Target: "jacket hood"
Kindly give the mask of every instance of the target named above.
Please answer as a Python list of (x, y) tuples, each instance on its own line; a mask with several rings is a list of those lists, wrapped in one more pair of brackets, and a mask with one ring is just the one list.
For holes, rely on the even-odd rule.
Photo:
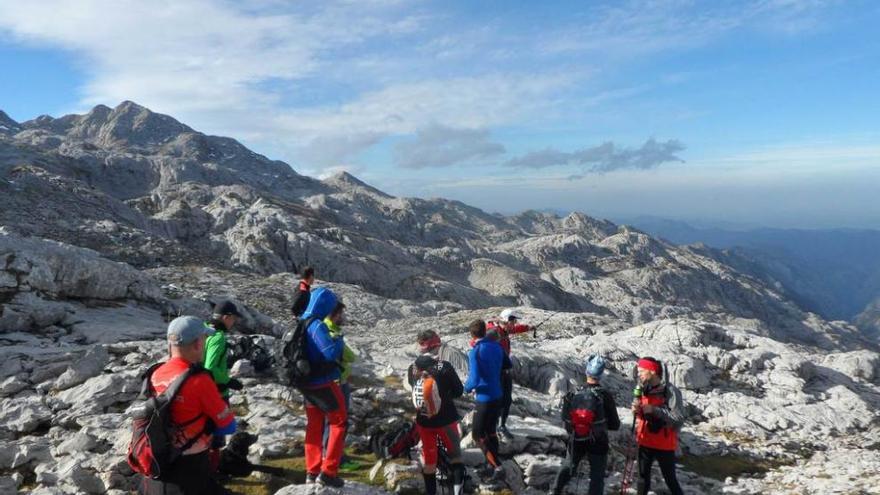
[(330, 289), (323, 287), (319, 287), (311, 292), (308, 306), (302, 316), (303, 320), (314, 316), (322, 320), (330, 314), (336, 305), (337, 301), (337, 297)]

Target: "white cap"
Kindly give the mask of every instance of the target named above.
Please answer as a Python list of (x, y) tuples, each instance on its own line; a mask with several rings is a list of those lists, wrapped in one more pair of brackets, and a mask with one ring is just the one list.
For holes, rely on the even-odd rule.
[(503, 310), (500, 315), (500, 318), (505, 321), (506, 321), (512, 318), (516, 319), (520, 319), (520, 314), (516, 310), (508, 308), (508, 309)]

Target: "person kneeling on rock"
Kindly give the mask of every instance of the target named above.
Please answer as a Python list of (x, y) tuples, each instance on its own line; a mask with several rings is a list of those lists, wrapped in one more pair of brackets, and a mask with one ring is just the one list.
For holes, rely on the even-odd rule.
[(426, 494), (431, 495), (437, 494), (436, 476), (438, 456), (438, 443), (442, 442), (451, 463), (453, 480), (454, 494), (461, 495), (464, 479), (465, 469), (461, 459), (460, 434), (458, 422), (460, 418), (453, 400), (463, 395), (463, 386), (455, 370), (449, 362), (439, 360), (430, 354), (421, 354), (408, 369), (408, 381), (412, 389), (412, 399), (417, 412), (416, 421), (422, 445), (423, 465), (423, 473)]
[(604, 495), (604, 481), (609, 445), (608, 430), (619, 430), (621, 424), (612, 394), (600, 386), (600, 380), (605, 368), (605, 361), (601, 356), (593, 355), (588, 358), (585, 369), (586, 385), (576, 393), (571, 393), (565, 397), (562, 410), (562, 419), (570, 436), (568, 444), (566, 457), (557, 476), (551, 494), (561, 495), (572, 474), (576, 472), (581, 461), (587, 456), (590, 468), (589, 495)]

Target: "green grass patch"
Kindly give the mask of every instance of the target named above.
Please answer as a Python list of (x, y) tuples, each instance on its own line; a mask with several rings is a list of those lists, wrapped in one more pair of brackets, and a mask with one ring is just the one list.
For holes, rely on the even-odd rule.
[(403, 381), (399, 376), (395, 375), (389, 375), (383, 378), (384, 386), (395, 388), (403, 388)]
[(681, 465), (686, 469), (699, 475), (723, 481), (728, 477), (737, 478), (744, 475), (760, 475), (784, 465), (791, 463), (775, 459), (760, 459), (748, 456), (729, 455), (699, 456), (684, 456), (681, 460)]
[[(283, 487), (292, 484), (301, 484), (305, 482), (305, 459), (302, 455), (294, 457), (281, 457), (272, 459), (262, 460), (261, 464), (280, 468), (285, 470), (285, 476), (268, 476), (259, 474), (246, 478), (234, 478), (223, 485), (235, 495), (271, 495)], [(359, 454), (351, 449), (346, 449), (346, 454), (350, 460), (355, 461), (361, 465), (356, 469), (351, 471), (339, 471), (339, 476), (347, 481), (354, 481), (380, 487), (384, 485), (385, 480), (381, 473), (374, 482), (369, 480), (369, 473), (376, 461), (375, 455), (369, 454)]]

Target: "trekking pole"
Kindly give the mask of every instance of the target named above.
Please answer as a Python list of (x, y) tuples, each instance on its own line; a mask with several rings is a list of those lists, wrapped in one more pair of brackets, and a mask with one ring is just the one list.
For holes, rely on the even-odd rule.
[[(637, 415), (634, 411), (631, 429), (630, 443), (627, 447), (625, 462), (621, 480), (621, 495), (626, 495), (630, 484), (630, 479), (633, 474), (635, 458), (635, 454), (637, 450), (637, 445), (635, 431)], [(641, 386), (637, 383), (633, 391), (633, 402), (640, 401), (642, 394)]]
[(539, 323), (533, 327), (532, 326), (533, 332), (533, 338), (536, 339), (537, 337), (537, 329), (556, 315), (563, 311), (560, 310), (553, 313), (547, 317)]

